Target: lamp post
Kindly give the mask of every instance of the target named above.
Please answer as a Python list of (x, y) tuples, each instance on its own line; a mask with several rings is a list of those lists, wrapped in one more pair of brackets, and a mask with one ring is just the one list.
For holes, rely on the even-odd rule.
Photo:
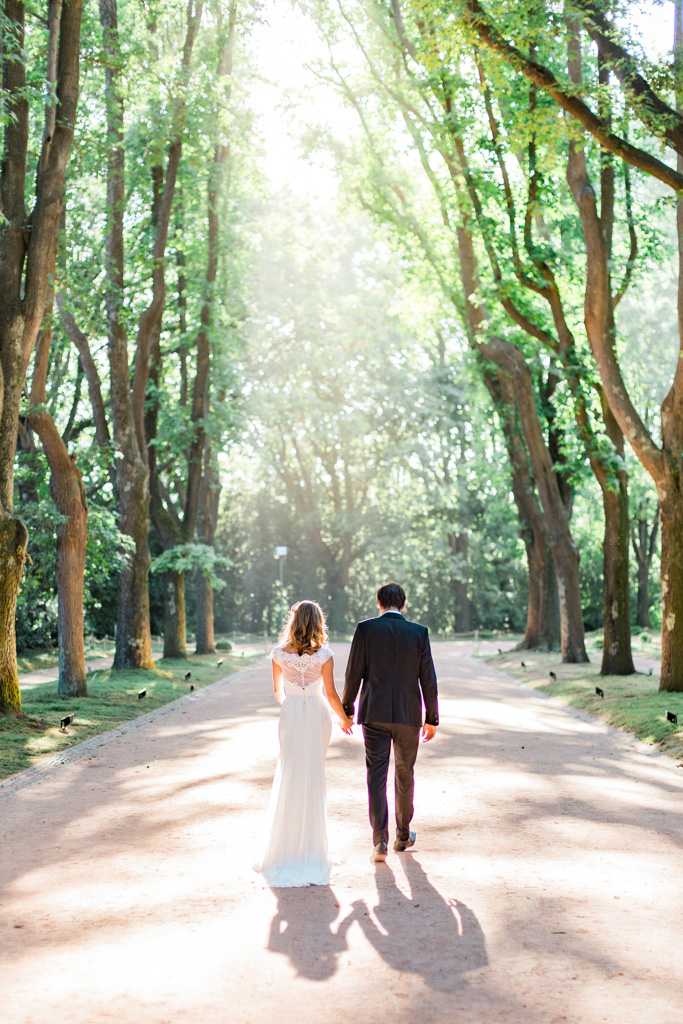
[(280, 629), (282, 630), (284, 623), (283, 589), (283, 566), (288, 550), (286, 546), (276, 546), (274, 550), (274, 555), (275, 559), (279, 560), (280, 599)]

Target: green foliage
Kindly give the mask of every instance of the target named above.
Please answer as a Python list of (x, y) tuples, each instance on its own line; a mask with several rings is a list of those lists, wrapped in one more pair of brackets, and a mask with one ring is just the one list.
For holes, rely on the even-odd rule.
[[(284, 567), (284, 605), (305, 595), (321, 601), (334, 631), (347, 632), (356, 620), (374, 613), (374, 595), (381, 579), (399, 577), (408, 591), (410, 613), (435, 629), (454, 628), (453, 579), (464, 574), (471, 588), (473, 625), (520, 629), (524, 614), (523, 554), (501, 446), (491, 421), (490, 406), (461, 348), (459, 333), (438, 299), (422, 290), (421, 282), (407, 280), (400, 263), (367, 222), (313, 206), (295, 208), (288, 195), (263, 208), (261, 224), (266, 245), (257, 272), (247, 380), (249, 430), (231, 458), (232, 482), (228, 484), (219, 524), (218, 545), (233, 554), (226, 587), (216, 602), (217, 621), (223, 629), (273, 630), (279, 626), (280, 592), (274, 546), (286, 544), (289, 552)], [(468, 564), (459, 564), (450, 552), (449, 534), (467, 531), (471, 552)]]
[(172, 570), (179, 573), (198, 571), (209, 580), (216, 591), (225, 586), (225, 582), (218, 574), (218, 568), (230, 568), (231, 560), (224, 555), (218, 554), (213, 546), (197, 543), (175, 545), (152, 560), (151, 569), (152, 573), (161, 573), (168, 570)]

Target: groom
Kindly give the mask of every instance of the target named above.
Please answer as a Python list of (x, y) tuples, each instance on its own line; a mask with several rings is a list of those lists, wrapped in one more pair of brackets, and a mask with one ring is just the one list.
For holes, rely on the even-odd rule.
[[(359, 622), (354, 636), (347, 666), (342, 704), (347, 715), (353, 719), (355, 701), (362, 683), (357, 721), (362, 725), (365, 743), (370, 822), (373, 830), (374, 862), (386, 860), (389, 835), (386, 785), (392, 742), (395, 762), (395, 803), (397, 834), (393, 849), (401, 853), (415, 843), (416, 834), (408, 829), (413, 816), (414, 768), (421, 732), (424, 742), (433, 739), (439, 722), (436, 676), (426, 627), (407, 621), (401, 613), (407, 599), (403, 589), (394, 581), (379, 588), (377, 594), (380, 616)], [(424, 726), (422, 720), (422, 702), (426, 709)]]

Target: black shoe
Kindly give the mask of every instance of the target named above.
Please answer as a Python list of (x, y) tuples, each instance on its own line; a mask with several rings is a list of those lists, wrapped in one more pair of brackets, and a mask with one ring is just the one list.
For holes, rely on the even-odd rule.
[(386, 842), (380, 842), (375, 846), (373, 851), (372, 860), (377, 863), (386, 861), (388, 850)]
[(393, 846), (394, 852), (403, 852), (414, 845), (416, 840), (416, 832), (411, 831), (408, 838), (404, 840), (397, 838)]

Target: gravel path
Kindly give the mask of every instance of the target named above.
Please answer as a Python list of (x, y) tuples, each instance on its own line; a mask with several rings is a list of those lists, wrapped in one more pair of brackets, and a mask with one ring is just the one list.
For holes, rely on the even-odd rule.
[[(572, 712), (463, 653), (461, 644), (435, 644), (443, 720), (435, 741), (419, 751), (415, 851), (371, 865), (361, 736), (348, 741), (336, 730), (327, 765), (331, 845), (339, 864), (331, 887), (270, 891), (252, 871), (277, 752), (277, 708), (271, 703), (266, 660), (118, 730), (71, 751), (68, 762), (16, 780), (0, 791), (0, 974), (3, 1024), (39, 1024), (64, 1017), (72, 1024), (318, 1024), (322, 1018), (352, 1024), (435, 1022), (439, 1024), (672, 1023), (679, 1021), (683, 988), (681, 865), (683, 830), (683, 770), (576, 711)], [(338, 644), (338, 679), (347, 648)]]

